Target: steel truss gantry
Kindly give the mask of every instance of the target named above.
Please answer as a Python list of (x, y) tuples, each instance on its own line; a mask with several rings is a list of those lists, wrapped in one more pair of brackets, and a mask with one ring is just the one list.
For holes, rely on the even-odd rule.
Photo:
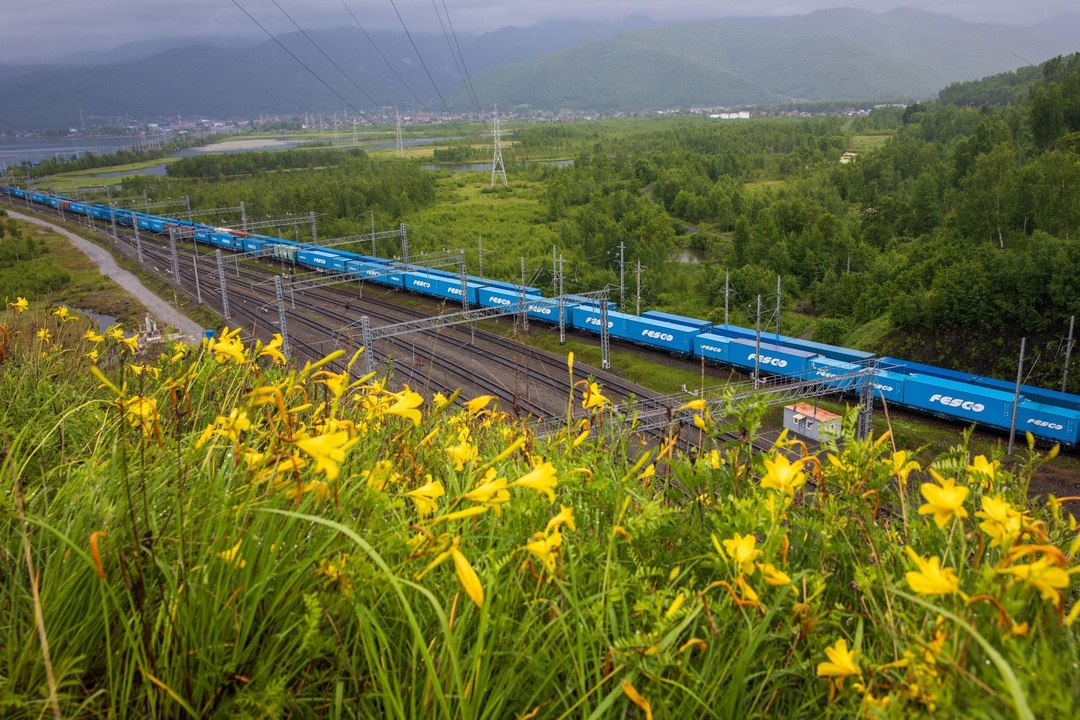
[[(753, 381), (725, 387), (707, 389), (698, 396), (706, 399), (705, 410), (681, 409), (692, 399), (683, 394), (643, 400), (630, 405), (618, 407), (604, 423), (603, 432), (617, 434), (642, 433), (693, 422), (694, 415), (706, 412), (715, 417), (724, 415), (728, 408), (747, 401), (764, 401), (766, 405), (787, 404), (794, 401), (837, 394), (842, 387), (855, 388), (861, 397), (856, 431), (859, 438), (868, 437), (871, 431), (873, 399), (873, 380), (877, 365), (872, 362), (854, 371), (834, 374), (827, 377), (797, 378), (770, 377), (758, 381), (756, 389)], [(536, 427), (538, 437), (548, 437), (567, 427), (566, 419), (547, 420)]]
[(563, 317), (562, 308), (567, 300), (584, 301), (599, 301), (601, 310), (601, 329), (603, 361), (605, 368), (610, 366), (607, 350), (608, 346), (607, 304), (608, 292), (606, 288), (601, 291), (549, 298), (535, 299), (515, 302), (505, 305), (468, 310), (372, 328), (369, 316), (363, 316), (360, 321), (367, 373), (375, 372), (374, 341), (380, 339), (499, 317), (518, 314), (524, 311), (534, 311), (546, 309), (560, 309), (560, 321)]

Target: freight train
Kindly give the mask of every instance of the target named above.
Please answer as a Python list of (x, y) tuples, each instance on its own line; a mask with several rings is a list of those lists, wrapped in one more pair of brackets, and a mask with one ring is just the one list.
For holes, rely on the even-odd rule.
[[(651, 310), (639, 316), (618, 312), (610, 302), (607, 314), (608, 333), (613, 338), (684, 357), (692, 357), (766, 375), (802, 380), (817, 379), (832, 385), (840, 394), (856, 391), (854, 373), (869, 370), (875, 395), (888, 403), (983, 428), (1007, 432), (1012, 428), (1014, 408), (1016, 430), (1032, 433), (1039, 440), (1074, 448), (1080, 441), (1080, 396), (1022, 385), (1018, 401), (1014, 383), (771, 333), (759, 337), (755, 330)], [(464, 291), (471, 307), (516, 306), (524, 297), (529, 318), (558, 325), (558, 310), (540, 289), (468, 275), (463, 289), (460, 274), (421, 267), (332, 248), (79, 201), (57, 195), (0, 185), (0, 193), (77, 214), (161, 234), (178, 227), (191, 233), (196, 241), (215, 247), (281, 260), (322, 272), (339, 273), (397, 289), (460, 302)], [(601, 330), (601, 312), (597, 301), (571, 298), (564, 301), (564, 326), (597, 335)]]

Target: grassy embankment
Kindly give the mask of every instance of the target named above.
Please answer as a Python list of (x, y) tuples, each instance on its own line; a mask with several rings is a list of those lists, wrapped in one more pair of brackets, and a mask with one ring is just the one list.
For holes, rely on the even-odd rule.
[(744, 407), (730, 420), (700, 419), (707, 451), (693, 462), (666, 445), (644, 450), (630, 433), (605, 434), (606, 403), (567, 373), (568, 401), (588, 418), (555, 438), (535, 438), (482, 400), (461, 410), (408, 392), (390, 393), (372, 378), (277, 368), (274, 345), (245, 347), (234, 336), (200, 348), (133, 348), (113, 335), (96, 337), (78, 320), (8, 307), (0, 316), (0, 435), (5, 449), (0, 582), (0, 706), (6, 716), (370, 717), (427, 718), (552, 717), (823, 717), (906, 715), (1045, 717), (1079, 702), (1073, 580), (1076, 527), (1056, 506), (1024, 508), (1023, 491), (1040, 457), (1033, 453), (1011, 472), (961, 446), (936, 460), (937, 480), (920, 474), (883, 436), (795, 464), (710, 439), (732, 427), (756, 431), (761, 408)]

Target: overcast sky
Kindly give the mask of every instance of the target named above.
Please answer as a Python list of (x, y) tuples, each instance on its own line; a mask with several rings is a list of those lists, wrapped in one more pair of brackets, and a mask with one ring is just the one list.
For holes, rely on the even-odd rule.
[[(908, 6), (956, 16), (963, 20), (1031, 25), (1049, 17), (1078, 11), (1074, 0), (856, 0), (830, 2), (822, 0), (395, 0), (398, 12), (410, 32), (440, 31), (435, 7), (448, 9), (454, 29), (461, 34), (492, 30), (509, 25), (530, 25), (541, 19), (595, 18), (614, 19), (643, 14), (657, 21), (679, 21), (733, 16), (794, 15), (828, 7), (849, 6), (883, 12), (898, 6)], [(109, 49), (133, 40), (204, 35), (223, 36), (266, 37), (232, 0), (52, 0), (48, 2), (0, 0), (0, 61), (30, 62), (56, 59), (71, 52)], [(305, 29), (354, 25), (346, 5), (368, 30), (402, 28), (390, 0), (276, 0)], [(235, 0), (274, 34), (294, 30), (271, 0)]]

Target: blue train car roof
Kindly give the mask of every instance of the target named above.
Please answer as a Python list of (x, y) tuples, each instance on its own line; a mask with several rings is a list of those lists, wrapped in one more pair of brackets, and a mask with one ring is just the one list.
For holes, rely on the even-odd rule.
[(706, 327), (712, 327), (712, 323), (708, 321), (679, 315), (656, 310), (650, 310), (641, 314), (641, 317), (652, 318), (680, 326), (700, 329)]
[[(1076, 411), (1080, 410), (1080, 396), (1035, 386), (1021, 385), (1021, 395), (1030, 400), (1042, 404)], [(974, 379), (974, 384), (981, 386), (994, 388), (1015, 393), (1015, 382), (993, 378), (980, 376)]]
[(958, 371), (891, 357), (882, 357), (879, 362), (880, 368), (902, 373), (915, 373), (937, 377), (963, 383), (969, 383), (974, 379), (975, 375)]

